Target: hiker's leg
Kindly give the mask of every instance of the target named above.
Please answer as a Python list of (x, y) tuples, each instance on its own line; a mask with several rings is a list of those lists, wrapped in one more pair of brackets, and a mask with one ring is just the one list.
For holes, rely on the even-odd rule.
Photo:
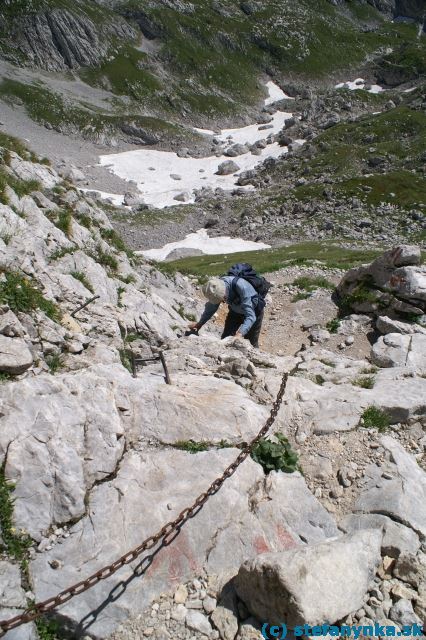
[(234, 336), (244, 320), (243, 316), (234, 312), (230, 308), (227, 316), (223, 332), (221, 338), (222, 339), (226, 338), (230, 336)]
[(264, 310), (262, 310), (256, 318), (255, 322), (249, 331), (246, 335), (245, 338), (249, 340), (253, 347), (259, 348), (259, 338), (261, 330), (264, 314)]

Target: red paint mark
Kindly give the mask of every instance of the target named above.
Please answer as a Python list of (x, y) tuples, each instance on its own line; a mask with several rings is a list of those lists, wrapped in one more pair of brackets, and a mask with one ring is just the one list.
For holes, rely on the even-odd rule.
[(279, 544), (281, 548), (281, 550), (285, 550), (293, 548), (298, 545), (294, 539), (281, 523), (276, 524), (276, 530)]
[(162, 548), (154, 558), (152, 563), (147, 571), (147, 576), (158, 574), (165, 574), (169, 583), (181, 582), (188, 574), (188, 566), (190, 573), (194, 574), (200, 572), (200, 567), (194, 555), (187, 537), (182, 531), (176, 539), (169, 546)]
[(253, 546), (257, 554), (268, 552), (271, 550), (267, 543), (263, 537), (264, 536), (258, 535), (253, 541)]

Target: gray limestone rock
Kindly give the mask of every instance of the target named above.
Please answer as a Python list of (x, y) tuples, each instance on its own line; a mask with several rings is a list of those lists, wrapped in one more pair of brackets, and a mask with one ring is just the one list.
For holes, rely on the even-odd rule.
[[(426, 511), (424, 506), (426, 502), (426, 474), (418, 465), (416, 461), (396, 440), (389, 436), (383, 436), (380, 442), (388, 454), (389, 460), (386, 464), (380, 467), (373, 464), (369, 465), (366, 470), (367, 482), (355, 505), (356, 512), (385, 515), (410, 528), (424, 541), (426, 534)], [(390, 478), (382, 477), (387, 471)]]
[[(132, 577), (138, 560), (84, 594), (73, 599), (61, 609), (61, 614), (75, 625), (96, 608), (100, 611), (89, 632), (95, 638), (104, 638), (122, 621), (143, 611), (155, 597), (205, 570), (210, 574), (229, 574), (230, 579), (236, 573), (241, 563), (260, 552), (293, 548), (300, 544), (296, 532), (310, 526), (312, 539), (326, 540), (330, 531), (337, 531), (330, 516), (309, 492), (302, 477), (297, 474), (279, 474), (283, 480), (265, 495), (263, 470), (249, 458), (224, 485), (218, 494), (214, 494), (194, 518), (187, 521), (178, 537), (152, 557), (152, 566), (142, 575)], [(38, 555), (29, 566), (37, 599), (43, 599), (115, 559), (158, 530), (192, 502), (239, 455), (236, 449), (211, 450), (192, 455), (183, 451), (170, 449), (139, 452), (130, 449), (121, 462), (116, 476), (90, 490), (86, 514), (69, 530), (70, 534), (62, 543)], [(121, 592), (120, 598), (109, 601), (106, 607), (99, 608), (113, 588)], [(295, 495), (291, 482), (295, 475), (297, 482), (305, 488)], [(62, 569), (54, 570), (51, 564), (54, 559), (60, 563)], [(249, 501), (257, 507), (249, 509)], [(267, 510), (262, 509), (262, 504), (269, 505)], [(123, 581), (129, 583), (123, 589)]]
[(220, 164), (216, 173), (219, 175), (227, 175), (236, 173), (240, 168), (236, 163), (230, 160), (229, 161), (225, 161)]
[(377, 528), (383, 531), (382, 548), (382, 555), (384, 555), (396, 558), (402, 554), (416, 554), (420, 547), (420, 541), (418, 536), (411, 528), (399, 523), (384, 515), (376, 513), (364, 514), (349, 514), (339, 522), (339, 527), (346, 532), (351, 533), (360, 530)]
[[(7, 620), (22, 613), (27, 606), (27, 602), (24, 591), (21, 586), (21, 578), (19, 566), (11, 564), (6, 561), (0, 561), (0, 620)], [(8, 632), (5, 637), (8, 640), (36, 640), (38, 637), (34, 623), (30, 623), (16, 628)]]
[(20, 338), (10, 338), (0, 334), (0, 372), (16, 375), (23, 373), (33, 364), (33, 357), (25, 341)]
[(252, 614), (260, 620), (266, 620), (271, 624), (278, 624), (284, 620), (289, 627), (305, 623), (312, 624), (333, 623), (360, 608), (380, 558), (381, 533), (377, 531), (362, 531), (335, 541), (330, 541), (281, 553), (264, 553), (248, 561), (242, 565), (235, 581), (237, 592)]

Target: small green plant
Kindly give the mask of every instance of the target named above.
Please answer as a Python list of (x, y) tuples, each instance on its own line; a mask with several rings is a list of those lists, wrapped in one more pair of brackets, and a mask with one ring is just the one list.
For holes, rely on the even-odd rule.
[(46, 362), (49, 368), (50, 373), (53, 375), (63, 366), (63, 359), (61, 354), (60, 353), (56, 353), (46, 357)]
[(132, 367), (131, 360), (128, 349), (120, 349), (119, 351), (120, 359), (122, 364), (126, 369), (132, 373)]
[(88, 229), (91, 229), (93, 220), (88, 216), (84, 214), (77, 214), (77, 222)]
[(298, 287), (306, 291), (311, 292), (315, 290), (320, 288), (332, 290), (335, 288), (334, 284), (322, 276), (315, 277), (301, 276), (294, 280), (293, 285)]
[(375, 374), (378, 372), (378, 367), (372, 366), (371, 367), (367, 367), (363, 368), (360, 372), (362, 375), (366, 375)]
[(316, 374), (314, 378), (315, 383), (321, 386), (323, 385), (326, 380), (325, 379), (321, 374)]
[(5, 463), (0, 468), (0, 540), (2, 540), (0, 546), (3, 546), (9, 555), (17, 560), (23, 560), (29, 547), (31, 546), (32, 542), (29, 536), (24, 531), (18, 532), (13, 525), (13, 500), (12, 496), (14, 489), (14, 484), (6, 479), (5, 474)]
[(388, 428), (390, 424), (390, 420), (388, 414), (384, 411), (374, 406), (369, 406), (363, 413), (361, 417), (361, 423), (363, 427), (368, 428), (376, 428), (380, 432), (384, 432)]
[(120, 276), (122, 275), (116, 276), (125, 284), (133, 284), (137, 282), (136, 278), (133, 274), (129, 274), (125, 276)]
[(109, 229), (102, 228), (100, 231), (101, 237), (119, 251), (125, 252), (128, 257), (133, 257), (133, 250), (129, 249), (119, 234), (113, 229)]
[(191, 439), (186, 441), (177, 441), (173, 446), (178, 449), (186, 451), (193, 454), (203, 451), (207, 450), (211, 447), (211, 443), (207, 442), (197, 442)]
[(112, 270), (113, 271), (117, 271), (118, 267), (118, 263), (116, 258), (111, 254), (104, 251), (99, 244), (96, 249), (96, 253), (92, 254), (92, 257), (100, 264)]
[(13, 378), (11, 375), (11, 374), (4, 372), (0, 372), (0, 384), (9, 381), (13, 379)]
[(197, 319), (195, 315), (191, 313), (187, 313), (184, 308), (184, 307), (181, 303), (178, 308), (174, 307), (172, 308), (184, 319), (193, 322), (195, 322)]
[(58, 215), (56, 220), (54, 220), (54, 224), (69, 238), (72, 234), (72, 221), (73, 219), (71, 210), (66, 209), (61, 211), (60, 211)]
[(293, 296), (291, 300), (291, 302), (295, 303), (296, 302), (301, 300), (305, 300), (309, 298), (310, 298), (311, 294), (307, 292), (299, 292)]
[(273, 442), (267, 438), (262, 438), (253, 450), (251, 456), (255, 462), (259, 463), (263, 468), (265, 474), (275, 471), (282, 471), (286, 473), (292, 473), (297, 470), (300, 470), (298, 463), (298, 457), (297, 453), (293, 451), (287, 438), (279, 433), (274, 433), (278, 442)]
[(0, 283), (0, 302), (4, 304), (8, 304), (13, 311), (30, 312), (39, 309), (43, 311), (49, 318), (55, 321), (59, 320), (61, 316), (60, 312), (56, 304), (51, 301), (46, 299), (35, 285), (27, 278), (16, 272), (10, 272), (5, 274), (5, 280)]
[(320, 362), (326, 366), (333, 368), (336, 368), (336, 364), (326, 359), (320, 359), (319, 362)]
[(375, 381), (375, 377), (373, 376), (369, 376), (361, 377), (361, 376), (357, 378), (351, 383), (355, 386), (357, 386), (366, 389), (371, 389), (374, 387)]
[(52, 261), (58, 260), (68, 254), (72, 254), (76, 251), (76, 247), (63, 247), (65, 248), (60, 248), (56, 250), (49, 256), (49, 260)]
[(126, 288), (122, 286), (119, 286), (117, 290), (117, 304), (119, 308), (123, 307), (122, 301), (122, 297), (126, 290)]
[(327, 321), (326, 328), (330, 333), (335, 334), (336, 334), (339, 328), (340, 324), (340, 320), (337, 318), (333, 318), (333, 319), (328, 322)]
[(57, 621), (43, 616), (35, 620), (35, 624), (37, 629), (38, 635), (40, 640), (56, 640), (58, 636), (59, 628), (59, 624)]
[(84, 273), (77, 271), (73, 271), (69, 274), (72, 276), (77, 280), (81, 282), (85, 288), (89, 290), (92, 294), (94, 291), (93, 287), (87, 278)]

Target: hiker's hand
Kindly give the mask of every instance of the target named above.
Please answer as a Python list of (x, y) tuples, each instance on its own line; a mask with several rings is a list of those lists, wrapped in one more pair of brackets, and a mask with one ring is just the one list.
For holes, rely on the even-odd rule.
[(235, 338), (239, 340), (243, 340), (244, 338), (244, 337), (239, 330), (235, 335)]
[(192, 330), (198, 330), (199, 328), (198, 323), (196, 322), (191, 322), (188, 326), (189, 329)]

